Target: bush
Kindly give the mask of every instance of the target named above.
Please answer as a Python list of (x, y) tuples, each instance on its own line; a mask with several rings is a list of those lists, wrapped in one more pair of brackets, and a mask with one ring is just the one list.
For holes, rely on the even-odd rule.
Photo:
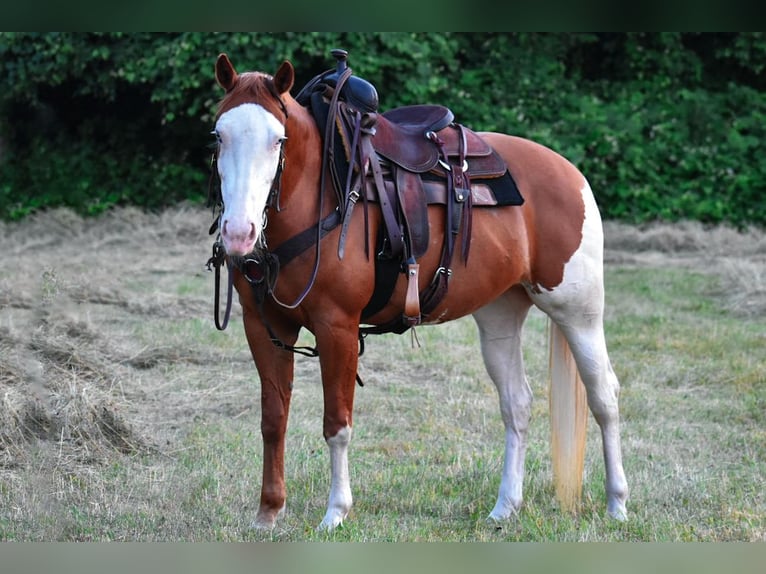
[(633, 221), (688, 218), (741, 225), (766, 223), (763, 195), (766, 161), (758, 151), (764, 137), (766, 40), (762, 33), (562, 34), (498, 33), (286, 33), (270, 34), (224, 33), (0, 33), (0, 218), (16, 219), (40, 208), (67, 205), (82, 213), (96, 213), (116, 204), (132, 204), (154, 210), (183, 200), (200, 201), (205, 197), (209, 162), (209, 134), (219, 92), (212, 74), (217, 53), (227, 51), (238, 68), (274, 71), (284, 58), (296, 63), (296, 90), (317, 73), (333, 66), (328, 50), (339, 46), (349, 50), (352, 69), (378, 86), (382, 109), (413, 103), (440, 103), (450, 106), (460, 122), (476, 129), (503, 131), (535, 139), (569, 157), (588, 176), (605, 216)]

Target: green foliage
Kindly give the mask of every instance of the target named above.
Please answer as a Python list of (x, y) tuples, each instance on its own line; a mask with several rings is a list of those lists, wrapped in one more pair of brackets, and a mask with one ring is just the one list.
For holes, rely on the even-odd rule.
[(764, 137), (766, 36), (762, 33), (612, 33), (608, 34), (456, 33), (0, 33), (0, 218), (15, 219), (41, 208), (66, 204), (83, 213), (95, 213), (117, 204), (133, 204), (154, 210), (185, 199), (199, 201), (206, 195), (209, 132), (220, 91), (214, 83), (213, 65), (218, 52), (228, 52), (238, 69), (275, 70), (284, 58), (295, 62), (297, 75), (295, 91), (318, 73), (333, 66), (328, 50), (338, 46), (349, 50), (352, 69), (378, 87), (382, 110), (413, 103), (440, 103), (451, 107), (459, 121), (476, 129), (503, 131), (534, 139), (569, 157), (588, 177), (606, 217), (638, 221), (688, 218), (739, 225), (766, 224), (766, 156), (759, 151)]

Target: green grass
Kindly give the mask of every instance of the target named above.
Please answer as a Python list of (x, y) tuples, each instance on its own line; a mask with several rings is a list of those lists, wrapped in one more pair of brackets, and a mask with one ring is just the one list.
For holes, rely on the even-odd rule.
[[(553, 499), (548, 456), (545, 375), (545, 321), (534, 313), (527, 325), (525, 355), (536, 399), (527, 466), (526, 501), (521, 513), (499, 529), (483, 521), (494, 502), (502, 460), (502, 433), (494, 393), (476, 354), (475, 329), (470, 319), (417, 333), (423, 348), (413, 350), (407, 336), (368, 341), (369, 352), (380, 344), (382, 354), (361, 360), (371, 371), (368, 388), (358, 390), (355, 436), (352, 445), (352, 479), (356, 503), (348, 524), (329, 536), (298, 527), (313, 513), (315, 521), (323, 514), (327, 485), (325, 454), (313, 463), (325, 487), (308, 502), (302, 498), (305, 466), (294, 469), (290, 505), (300, 516), (288, 515), (281, 529), (265, 537), (283, 540), (592, 540), (625, 541), (760, 540), (766, 531), (762, 477), (764, 473), (764, 359), (762, 322), (727, 315), (710, 295), (717, 283), (703, 274), (673, 269), (617, 269), (607, 274), (609, 312), (606, 326), (613, 362), (622, 382), (623, 436), (626, 468), (632, 489), (630, 522), (620, 525), (604, 519), (603, 470), (597, 426), (590, 420), (584, 502), (578, 516), (560, 514)], [(396, 369), (378, 370), (385, 364), (400, 364)]]
[(623, 430), (625, 464), (632, 490), (629, 522), (620, 525), (604, 518), (603, 470), (597, 428), (591, 419), (583, 506), (577, 516), (561, 514), (554, 501), (548, 452), (544, 370), (545, 320), (534, 313), (526, 333), (526, 353), (536, 399), (527, 468), (526, 503), (519, 515), (500, 527), (484, 521), (495, 499), (502, 459), (502, 431), (494, 392), (477, 355), (475, 328), (470, 319), (433, 329), (418, 329), (419, 350), (407, 336), (368, 340), (368, 354), (362, 358), (366, 387), (357, 390), (355, 434), (351, 451), (351, 476), (356, 505), (344, 527), (329, 535), (313, 529), (323, 514), (329, 485), (327, 453), (321, 437), (321, 390), (315, 380), (297, 380), (288, 445), (288, 514), (274, 531), (264, 534), (247, 529), (256, 509), (260, 478), (258, 418), (199, 427), (187, 436), (184, 455), (177, 459), (186, 483), (177, 516), (194, 516), (200, 524), (186, 535), (196, 539), (380, 541), (654, 541), (759, 540), (766, 531), (762, 478), (764, 474), (764, 368), (761, 324), (725, 315), (708, 296), (714, 282), (695, 272), (656, 270), (617, 270), (607, 276), (610, 293), (607, 327), (615, 367), (622, 380)]
[[(485, 521), (494, 503), (502, 467), (503, 431), (495, 389), (483, 369), (474, 322), (468, 318), (437, 327), (417, 328), (417, 342), (410, 335), (369, 337), (359, 368), (365, 387), (357, 388), (350, 469), (355, 506), (343, 526), (330, 534), (315, 530), (324, 513), (329, 489), (329, 456), (322, 435), (322, 395), (317, 360), (298, 356), (287, 442), (287, 514), (270, 533), (249, 529), (257, 509), (261, 478), (259, 385), (236, 311), (228, 331), (219, 334), (212, 325), (210, 301), (200, 285), (211, 277), (162, 275), (159, 286), (142, 276), (135, 278), (137, 294), (121, 283), (110, 299), (64, 307), (65, 316), (87, 309), (50, 333), (52, 342), (74, 354), (67, 363), (50, 365), (50, 376), (57, 376), (85, 416), (91, 403), (112, 408), (129, 424), (140, 447), (123, 454), (80, 433), (78, 441), (30, 440), (15, 460), (7, 451), (0, 472), (0, 540), (372, 541), (766, 541), (766, 319), (727, 312), (720, 279), (696, 269), (665, 265), (608, 264), (606, 333), (613, 365), (620, 379), (624, 464), (631, 491), (626, 524), (606, 520), (600, 434), (592, 417), (589, 421), (583, 501), (576, 516), (561, 512), (553, 495), (547, 398), (547, 323), (541, 312), (532, 311), (525, 327), (524, 355), (534, 398), (525, 481), (525, 502), (519, 514), (500, 526)], [(58, 290), (47, 295), (54, 308), (74, 281), (58, 270)], [(22, 339), (14, 327), (0, 332), (3, 353)], [(5, 388), (10, 392), (26, 370), (17, 368)], [(68, 348), (60, 343), (63, 331), (77, 335)], [(45, 344), (42, 322), (35, 335)], [(87, 400), (107, 393), (108, 401)]]

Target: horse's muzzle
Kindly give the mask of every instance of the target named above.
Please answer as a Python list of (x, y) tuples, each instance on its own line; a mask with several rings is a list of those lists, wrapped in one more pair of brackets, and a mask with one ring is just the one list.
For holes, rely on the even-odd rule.
[(229, 256), (243, 256), (253, 251), (257, 238), (257, 231), (254, 222), (249, 222), (243, 225), (235, 225), (229, 222), (229, 220), (224, 220), (221, 230), (221, 235), (226, 252)]

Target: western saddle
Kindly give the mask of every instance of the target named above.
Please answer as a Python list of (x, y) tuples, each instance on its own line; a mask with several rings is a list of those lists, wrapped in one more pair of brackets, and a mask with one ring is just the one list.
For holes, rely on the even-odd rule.
[[(337, 196), (341, 229), (337, 256), (343, 259), (351, 214), (359, 201), (364, 205), (366, 226), (368, 202), (379, 204), (383, 220), (376, 244), (376, 286), (372, 297), (362, 314), (362, 321), (380, 311), (389, 300), (400, 273), (407, 275), (408, 287), (403, 315), (384, 325), (360, 327), (360, 337), (368, 333), (403, 332), (427, 318), (446, 294), (456, 239), (462, 227), (461, 257), (467, 262), (470, 247), (472, 207), (476, 205), (520, 205), (523, 201), (501, 157), (474, 132), (455, 121), (452, 111), (441, 105), (410, 105), (378, 113), (378, 96), (373, 84), (351, 74), (345, 50), (332, 50), (337, 66), (312, 79), (295, 98), (310, 110), (323, 136), (323, 182), (330, 176)], [(418, 288), (419, 268), (418, 259), (427, 251), (430, 241), (428, 204), (444, 204), (446, 217), (440, 265), (428, 287), (421, 293)], [(504, 187), (500, 202), (497, 190)], [(369, 258), (369, 245), (364, 246)]]

